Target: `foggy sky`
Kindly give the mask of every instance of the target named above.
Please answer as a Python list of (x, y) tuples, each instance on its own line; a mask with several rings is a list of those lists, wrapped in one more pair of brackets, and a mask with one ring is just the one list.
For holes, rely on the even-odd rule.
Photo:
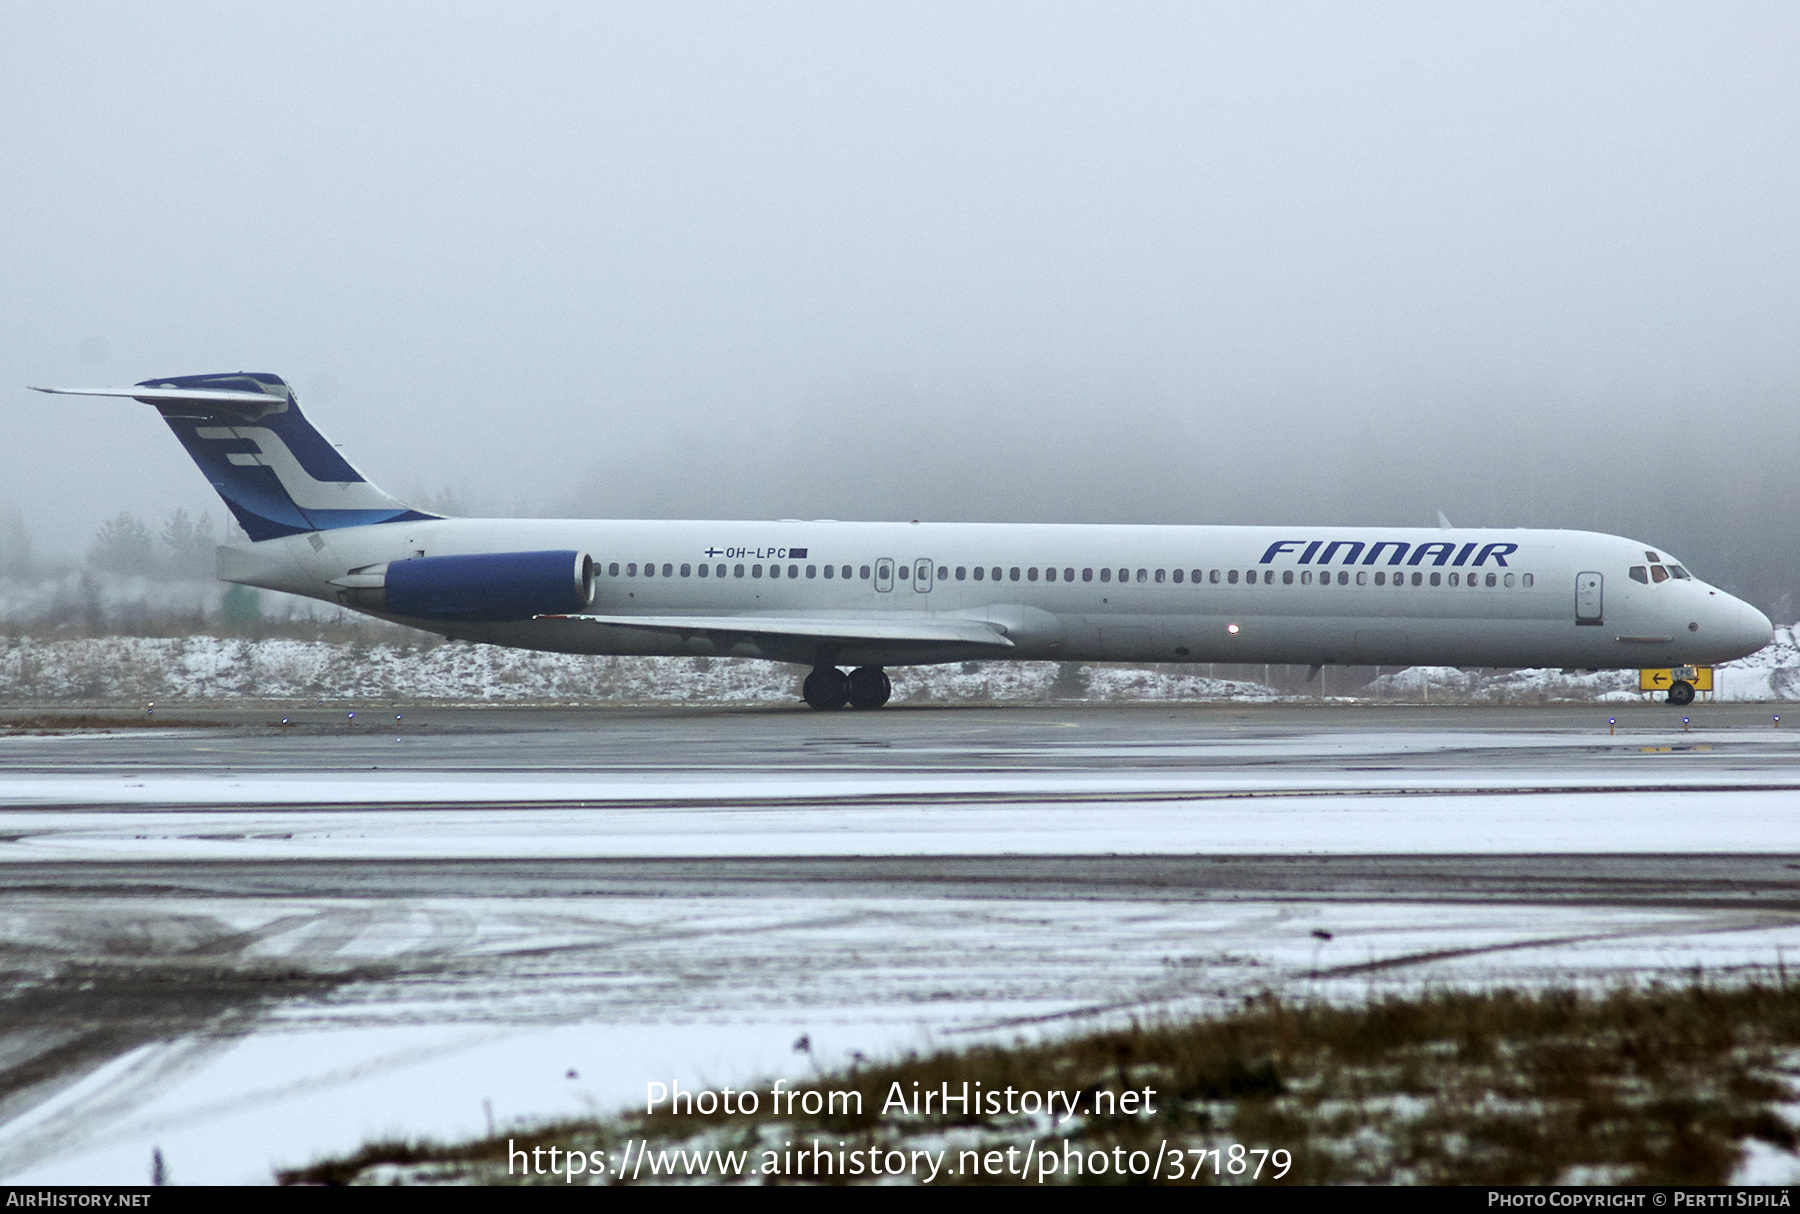
[(22, 385), (115, 385), (168, 374), (263, 369), (287, 376), (311, 418), (385, 489), (498, 513), (1107, 521), (1428, 524), (1570, 526), (1636, 535), (1777, 613), (1800, 594), (1800, 188), (1800, 10), (1792, 5), (1093, 4), (39, 5), (0, 6), (0, 419), (0, 500), (50, 552), (80, 553), (104, 517), (220, 507), (153, 410), (130, 402), (52, 400)]

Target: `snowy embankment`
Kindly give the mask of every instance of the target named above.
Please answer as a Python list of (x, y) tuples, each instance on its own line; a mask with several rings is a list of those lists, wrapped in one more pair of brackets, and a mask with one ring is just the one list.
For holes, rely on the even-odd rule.
[[(1634, 702), (1643, 699), (1636, 670), (1606, 670), (1589, 673), (1534, 669), (1504, 671), (1464, 670), (1453, 667), (1410, 667), (1375, 679), (1360, 694), (1380, 699), (1500, 702), (1563, 701)], [(1713, 699), (1735, 701), (1800, 700), (1800, 644), (1794, 636), (1799, 624), (1777, 627), (1773, 641), (1759, 652), (1716, 668)]]
[[(22, 638), (0, 643), (0, 703), (196, 701), (223, 698), (350, 701), (435, 700), (502, 702), (790, 702), (798, 698), (802, 670), (769, 662), (721, 659), (596, 657), (532, 652), (474, 644), (342, 643), (281, 639), (105, 637), (48, 641)], [(1116, 668), (1084, 668), (1078, 681), (1056, 663), (973, 663), (895, 672), (895, 702), (1031, 701), (1054, 698), (1135, 699), (1271, 699), (1278, 694), (1260, 685), (1159, 671)]]
[[(201, 636), (181, 638), (106, 637), (57, 640), (18, 638), (0, 641), (0, 704), (177, 702), (235, 698), (350, 701), (425, 700), (504, 702), (790, 702), (798, 698), (799, 669), (767, 662), (719, 659), (594, 657), (530, 652), (481, 645), (390, 642), (354, 644), (274, 638), (235, 639)], [(1188, 669), (994, 662), (896, 670), (896, 703), (1313, 699), (1310, 695), (1287, 695), (1257, 683), (1204, 677)], [(1380, 677), (1359, 692), (1359, 697), (1405, 701), (1540, 702), (1638, 700), (1635, 672), (1567, 673), (1549, 670), (1473, 672), (1441, 667), (1414, 667)], [(1783, 627), (1767, 649), (1718, 670), (1720, 700), (1800, 699), (1800, 651), (1791, 628)]]

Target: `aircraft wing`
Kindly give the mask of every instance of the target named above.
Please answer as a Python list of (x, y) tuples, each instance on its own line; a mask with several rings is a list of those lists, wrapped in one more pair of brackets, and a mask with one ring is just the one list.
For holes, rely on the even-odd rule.
[(566, 615), (539, 615), (536, 619), (568, 619), (610, 627), (670, 632), (688, 636), (700, 634), (723, 636), (772, 636), (855, 642), (897, 642), (927, 644), (963, 644), (1004, 649), (1014, 645), (997, 626), (976, 620), (942, 618), (905, 619), (755, 616), (687, 616), (570, 614)]

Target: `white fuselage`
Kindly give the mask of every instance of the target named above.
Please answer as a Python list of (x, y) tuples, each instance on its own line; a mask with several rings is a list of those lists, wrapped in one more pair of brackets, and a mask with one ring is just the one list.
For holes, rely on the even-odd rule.
[[(340, 584), (353, 570), (416, 557), (567, 548), (592, 554), (598, 571), (592, 611), (610, 616), (797, 616), (881, 621), (903, 617), (981, 620), (1002, 628), (1011, 646), (986, 656), (1080, 661), (1241, 662), (1622, 668), (1715, 663), (1751, 653), (1768, 642), (1771, 624), (1758, 610), (1697, 579), (1633, 580), (1653, 560), (1674, 569), (1674, 558), (1630, 539), (1582, 531), (1120, 525), (440, 519), (348, 528), (220, 549), (221, 578), (353, 605)], [(454, 637), (535, 649), (588, 653), (752, 656), (809, 664), (902, 665), (968, 658), (970, 649), (861, 642), (822, 649), (804, 638), (738, 637), (594, 626), (577, 619), (548, 618), (494, 623), (409, 622)]]

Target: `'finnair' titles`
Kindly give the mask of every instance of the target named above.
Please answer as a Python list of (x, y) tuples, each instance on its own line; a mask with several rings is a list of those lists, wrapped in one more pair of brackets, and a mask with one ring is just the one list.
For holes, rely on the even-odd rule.
[(1341, 555), (1341, 565), (1356, 565), (1360, 556), (1363, 565), (1375, 565), (1385, 557), (1388, 565), (1418, 565), (1429, 560), (1432, 565), (1461, 567), (1466, 564), (1479, 567), (1491, 561), (1498, 567), (1506, 567), (1506, 557), (1518, 551), (1517, 543), (1503, 541), (1454, 543), (1447, 540), (1416, 544), (1391, 540), (1340, 540), (1279, 540), (1269, 545), (1259, 563), (1272, 565), (1285, 554), (1299, 553), (1293, 562), (1299, 565), (1330, 564)]
[[(810, 666), (803, 697), (817, 709), (880, 707), (891, 691), (887, 667), (978, 659), (1567, 667), (1617, 668), (1707, 665), (1755, 652), (1773, 635), (1769, 620), (1753, 607), (1700, 580), (1663, 551), (1629, 538), (1581, 531), (1489, 529), (1268, 528), (1239, 526), (458, 519), (416, 510), (373, 485), (304, 418), (292, 389), (275, 374), (241, 373), (151, 379), (127, 388), (38, 389), (52, 393), (133, 398), (158, 410), (250, 538), (217, 549), (221, 579), (315, 598), (454, 638), (561, 652), (758, 658)], [(1685, 704), (1694, 688), (1678, 678), (1669, 696)]]

